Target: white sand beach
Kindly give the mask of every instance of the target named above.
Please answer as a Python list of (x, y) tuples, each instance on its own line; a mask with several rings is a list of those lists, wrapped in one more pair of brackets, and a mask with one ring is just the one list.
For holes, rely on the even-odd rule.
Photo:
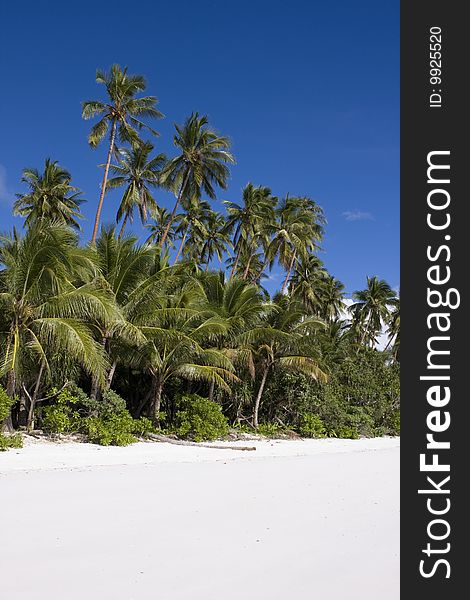
[(12, 600), (209, 600), (315, 598), (331, 600), (397, 600), (399, 596), (399, 438), (348, 440), (299, 440), (238, 442), (258, 448), (253, 452), (177, 446), (161, 443), (139, 443), (125, 448), (101, 447), (88, 444), (49, 442), (29, 439), (24, 449), (0, 453), (0, 509), (3, 517), (0, 562), (2, 574), (2, 597)]

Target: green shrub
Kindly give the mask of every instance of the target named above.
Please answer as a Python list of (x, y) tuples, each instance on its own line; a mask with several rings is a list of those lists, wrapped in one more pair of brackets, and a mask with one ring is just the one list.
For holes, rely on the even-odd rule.
[[(66, 387), (64, 391), (70, 398), (70, 403), (79, 405), (80, 407), (84, 406), (90, 399), (84, 390), (73, 382)], [(66, 399), (66, 396), (62, 396), (62, 398)]]
[(55, 395), (53, 404), (46, 406), (36, 406), (36, 414), (42, 428), (49, 434), (57, 434), (70, 433), (78, 431), (80, 418), (79, 409), (80, 397), (70, 386), (58, 392), (57, 388), (52, 388), (47, 395)]
[(340, 438), (345, 439), (359, 439), (359, 432), (353, 427), (346, 425), (338, 425), (333, 428), (327, 428), (326, 432), (328, 437)]
[(66, 387), (58, 393), (56, 388), (52, 388), (49, 393), (49, 395), (57, 394), (55, 397), (54, 402), (55, 404), (67, 406), (76, 404), (80, 402), (80, 396), (70, 387)]
[(348, 435), (372, 436), (383, 434), (399, 434), (399, 406), (400, 402), (399, 365), (390, 365), (387, 353), (364, 348), (359, 354), (350, 356), (330, 365), (329, 381), (325, 384), (313, 381), (303, 374), (291, 372), (274, 373), (267, 384), (260, 415), (262, 420), (273, 422), (279, 419), (299, 431), (303, 425), (302, 414), (317, 414), (327, 430), (337, 437)]
[[(41, 419), (43, 429), (48, 433), (56, 434), (77, 432), (84, 433), (90, 442), (102, 445), (115, 445), (124, 446), (137, 441), (134, 433), (141, 436), (149, 433), (153, 428), (151, 421), (144, 418), (134, 421), (126, 408), (126, 403), (118, 394), (111, 390), (104, 392), (99, 400), (90, 399), (85, 392), (75, 384), (71, 384), (56, 396), (52, 405), (40, 408), (38, 412)], [(57, 391), (53, 389), (51, 393)]]
[(386, 435), (389, 433), (387, 428), (383, 426), (379, 426), (374, 429), (373, 434), (374, 437), (381, 437)]
[(11, 435), (7, 435), (0, 433), (0, 451), (4, 451), (9, 449), (22, 448), (23, 446), (23, 440), (21, 434), (17, 433)]
[(137, 441), (133, 434), (135, 422), (127, 411), (124, 411), (119, 414), (112, 415), (106, 418), (94, 417), (88, 417), (82, 420), (82, 430), (91, 442), (106, 446), (110, 445), (125, 446), (133, 443)]
[(134, 434), (140, 435), (144, 435), (148, 433), (152, 430), (152, 424), (150, 420), (143, 418), (138, 420), (134, 420), (126, 408), (126, 403), (124, 399), (111, 389), (104, 392), (99, 400), (93, 400), (89, 398), (83, 403), (89, 416), (82, 420), (82, 430), (91, 442), (102, 445), (110, 445), (125, 446), (136, 442), (137, 440)]
[(4, 451), (11, 448), (21, 448), (23, 445), (23, 441), (20, 434), (3, 434), (1, 431), (3, 422), (9, 416), (12, 405), (17, 401), (17, 398), (11, 398), (6, 392), (4, 388), (0, 385), (0, 451)]
[(326, 430), (323, 422), (320, 417), (316, 414), (308, 413), (303, 413), (300, 418), (300, 424), (298, 430), (301, 436), (311, 438), (324, 438), (326, 435)]
[(90, 416), (103, 418), (107, 418), (113, 415), (120, 414), (126, 410), (126, 403), (124, 399), (111, 389), (103, 392), (100, 399), (93, 399), (87, 396), (80, 388), (75, 388), (81, 392), (80, 397), (80, 403), (86, 416)]
[(53, 405), (42, 408), (41, 412), (42, 428), (48, 433), (57, 434), (66, 433), (70, 433), (78, 431), (80, 427), (80, 417), (79, 413), (68, 406), (59, 404), (60, 405)]
[(257, 431), (261, 435), (271, 438), (275, 438), (286, 432), (286, 428), (278, 424), (269, 422), (267, 423), (263, 423), (259, 424)]
[(133, 420), (133, 426), (132, 433), (140, 437), (144, 437), (151, 433), (155, 433), (155, 428), (151, 420), (145, 417), (141, 417), (141, 418)]
[(11, 398), (6, 392), (4, 388), (0, 384), (0, 425), (6, 420), (10, 413), (12, 405), (17, 401), (17, 398)]
[(400, 410), (395, 410), (390, 413), (387, 420), (387, 425), (388, 433), (392, 435), (400, 435)]
[(228, 434), (229, 427), (227, 419), (222, 413), (221, 406), (217, 403), (195, 394), (182, 396), (177, 402), (177, 409), (174, 426), (172, 429), (178, 436), (196, 441), (213, 440), (224, 436)]

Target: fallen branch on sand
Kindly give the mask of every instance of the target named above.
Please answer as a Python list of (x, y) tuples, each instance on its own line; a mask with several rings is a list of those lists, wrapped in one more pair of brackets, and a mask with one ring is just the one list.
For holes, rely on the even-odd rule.
[(148, 434), (148, 438), (155, 441), (168, 443), (177, 445), (194, 446), (217, 449), (241, 450), (242, 451), (255, 451), (256, 447), (251, 446), (219, 445), (204, 443), (194, 442), (176, 439), (164, 435), (158, 434)]

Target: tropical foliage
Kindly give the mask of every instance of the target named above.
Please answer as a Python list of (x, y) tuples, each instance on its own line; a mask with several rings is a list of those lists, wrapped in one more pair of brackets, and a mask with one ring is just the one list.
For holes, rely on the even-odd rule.
[(37, 223), (59, 222), (77, 229), (81, 229), (77, 219), (81, 218), (80, 205), (83, 201), (80, 197), (80, 190), (71, 185), (71, 176), (69, 172), (47, 158), (45, 164), (43, 174), (33, 168), (27, 168), (23, 170), (22, 182), (28, 186), (29, 190), (26, 194), (17, 194), (17, 199), (14, 205), (14, 214), (25, 217), (24, 226), (28, 227)]
[[(79, 237), (82, 196), (66, 169), (46, 158), (44, 170), (24, 169), (22, 182), (27, 191), (18, 195), (13, 211), (24, 218), (24, 232), (4, 233), (0, 239), (0, 382), (1, 420), (5, 429), (41, 427), (52, 434), (78, 432), (97, 443), (127, 444), (137, 436), (160, 428), (198, 441), (226, 434), (230, 426), (273, 434), (290, 428), (305, 436), (358, 436), (399, 431), (399, 398), (398, 375), (400, 324), (398, 295), (379, 277), (368, 277), (365, 289), (354, 292), (348, 305), (343, 284), (329, 273), (319, 256), (326, 221), (322, 208), (309, 196), (289, 194), (279, 199), (268, 186), (248, 183), (238, 197), (219, 203), (218, 191), (227, 189), (233, 157), (229, 138), (216, 132), (206, 117), (194, 112), (175, 132), (176, 155), (170, 159), (154, 150), (156, 132), (143, 120), (162, 117), (153, 96), (139, 96), (147, 88), (144, 78), (114, 64), (109, 73), (98, 71), (96, 81), (106, 87), (106, 99), (83, 103), (83, 118), (99, 117), (88, 137), (93, 149), (108, 137), (108, 149), (91, 241)], [(104, 197), (113, 190), (123, 191), (115, 212), (119, 230), (100, 223)], [(143, 228), (141, 236), (128, 232), (137, 212)], [(262, 284), (278, 278), (278, 293), (269, 294)], [(161, 203), (168, 190), (176, 197), (172, 208)], [(389, 339), (377, 347), (381, 334)]]

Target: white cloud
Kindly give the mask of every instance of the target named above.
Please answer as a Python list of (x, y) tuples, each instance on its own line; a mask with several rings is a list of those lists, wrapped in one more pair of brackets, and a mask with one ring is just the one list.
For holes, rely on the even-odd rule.
[(280, 274), (275, 272), (267, 273), (265, 271), (266, 278), (264, 278), (264, 281), (273, 281), (275, 282), (280, 280)]
[(370, 212), (366, 212), (358, 210), (354, 210), (352, 211), (346, 211), (342, 213), (342, 216), (348, 221), (373, 220), (375, 220), (373, 216)]

